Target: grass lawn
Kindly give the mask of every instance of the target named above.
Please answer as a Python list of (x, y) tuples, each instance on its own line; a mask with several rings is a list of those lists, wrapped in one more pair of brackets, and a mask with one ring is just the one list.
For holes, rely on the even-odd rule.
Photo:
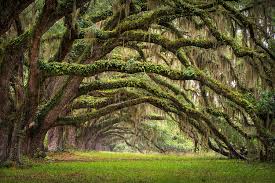
[(22, 183), (27, 182), (48, 182), (52, 183), (59, 182), (93, 182), (97, 183), (104, 182), (163, 182), (171, 183), (176, 182), (217, 182), (221, 183), (230, 182), (245, 182), (249, 183), (256, 182), (262, 183), (269, 182), (275, 182), (275, 164), (257, 163), (249, 163), (241, 161), (231, 160), (226, 159), (212, 155), (207, 154), (195, 155), (164, 155), (152, 154), (148, 155), (125, 153), (93, 152), (72, 152), (68, 153), (55, 153), (49, 154), (46, 161), (34, 162), (32, 168), (0, 168), (0, 183), (9, 182), (18, 182)]

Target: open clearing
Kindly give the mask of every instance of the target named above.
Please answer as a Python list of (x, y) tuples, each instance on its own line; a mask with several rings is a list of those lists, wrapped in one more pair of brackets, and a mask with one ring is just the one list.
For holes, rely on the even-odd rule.
[(122, 153), (96, 152), (68, 152), (64, 153), (55, 153), (49, 154), (46, 161), (30, 162), (34, 165), (30, 168), (0, 168), (0, 182), (52, 182), (50, 183), (59, 182), (170, 182), (235, 182), (245, 182), (249, 183), (256, 182), (275, 182), (275, 164), (259, 163), (248, 163), (243, 161), (231, 160), (209, 154), (191, 155), (193, 154), (181, 155), (166, 155), (152, 154), (146, 155), (142, 154)]

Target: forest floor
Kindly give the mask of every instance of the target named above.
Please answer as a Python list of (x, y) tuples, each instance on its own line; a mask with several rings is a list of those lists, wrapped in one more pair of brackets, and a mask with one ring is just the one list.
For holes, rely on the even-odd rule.
[(270, 182), (275, 182), (275, 164), (267, 163), (250, 163), (242, 161), (230, 160), (210, 154), (202, 154), (166, 155), (152, 154), (146, 155), (142, 154), (126, 153), (94, 152), (76, 152), (49, 153), (46, 160), (36, 161), (27, 160), (33, 165), (31, 167), (19, 168), (0, 168), (0, 183), (11, 182), (18, 182), (23, 183), (28, 182), (32, 183), (39, 182), (48, 182), (52, 183), (63, 182), (93, 182), (97, 183), (106, 182), (165, 182), (169, 183), (178, 182), (212, 182), (217, 182), (221, 183), (230, 182), (251, 183), (256, 182), (263, 183)]

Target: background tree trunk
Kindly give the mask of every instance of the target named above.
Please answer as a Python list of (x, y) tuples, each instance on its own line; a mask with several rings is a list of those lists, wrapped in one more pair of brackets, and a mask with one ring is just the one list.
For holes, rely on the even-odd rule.
[(10, 145), (11, 143), (12, 127), (2, 127), (4, 128), (0, 128), (0, 162), (5, 162), (8, 157)]
[(70, 126), (66, 128), (66, 147), (69, 148), (75, 148), (76, 146), (76, 129), (77, 128), (73, 127)]
[(63, 127), (57, 127), (50, 129), (48, 132), (48, 150), (51, 151), (58, 151), (63, 149)]

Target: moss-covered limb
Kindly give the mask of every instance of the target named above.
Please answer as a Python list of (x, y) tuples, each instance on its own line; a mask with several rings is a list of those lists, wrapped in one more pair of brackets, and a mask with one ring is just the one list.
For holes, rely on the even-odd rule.
[[(121, 15), (119, 15), (120, 20), (121, 22), (113, 29), (104, 28), (104, 31), (100, 31), (93, 28), (92, 27), (93, 33), (95, 38), (102, 39), (107, 39), (117, 37), (124, 32), (131, 30), (148, 28), (152, 22), (161, 22), (161, 24), (165, 24), (173, 19), (178, 18), (184, 16), (192, 16), (194, 12), (187, 11), (183, 11), (179, 8), (177, 8), (161, 7), (156, 9), (136, 14), (131, 15), (126, 18), (122, 21), (121, 20)], [(83, 38), (85, 34), (85, 31), (84, 31), (80, 33), (79, 38)], [(108, 27), (107, 24), (106, 27)]]
[(141, 118), (144, 120), (166, 120), (166, 117), (157, 115), (147, 115)]
[(144, 53), (142, 49), (140, 49), (142, 48), (138, 46), (138, 42), (129, 42), (124, 45), (124, 46), (132, 49), (137, 51), (140, 57), (143, 61), (146, 61), (146, 58)]
[[(206, 137), (212, 136), (211, 131), (209, 131), (207, 125), (203, 123), (200, 122), (202, 121), (198, 121), (193, 118), (188, 118), (188, 122), (191, 126), (195, 128), (196, 130), (201, 136)], [(184, 131), (185, 125), (182, 121), (184, 121), (184, 117), (185, 119), (187, 118), (183, 116), (185, 115), (180, 115), (179, 117), (180, 121), (178, 121), (180, 127), (182, 131)]]
[(218, 147), (217, 147), (212, 143), (210, 139), (208, 139), (208, 144), (209, 148), (218, 153), (223, 155), (227, 157), (230, 157), (230, 153), (222, 148)]
[(94, 108), (96, 109), (105, 107), (111, 104), (113, 104), (119, 101), (121, 102), (127, 100), (136, 98), (133, 96), (128, 95), (120, 96), (114, 95), (114, 96), (106, 98), (98, 98), (90, 97), (86, 96), (75, 99), (75, 100), (72, 105), (72, 109), (90, 108)]
[(90, 76), (103, 72), (108, 71), (114, 71), (130, 73), (144, 72), (151, 73), (156, 73), (174, 80), (198, 80), (216, 92), (216, 93), (224, 96), (242, 107), (251, 114), (254, 112), (254, 107), (252, 103), (246, 99), (242, 94), (237, 91), (231, 89), (217, 81), (206, 75), (203, 72), (191, 67), (187, 68), (183, 72), (169, 69), (169, 68), (160, 65), (156, 65), (148, 63), (141, 63), (137, 62), (129, 64), (129, 63), (116, 60), (111, 60), (109, 61), (100, 61), (93, 64), (85, 65), (78, 64), (58, 63), (40, 63), (40, 69), (46, 73), (50, 76), (65, 75)]
[(107, 18), (113, 15), (113, 11), (109, 10), (104, 10), (106, 11), (103, 11), (97, 14), (93, 14), (92, 16), (89, 16), (89, 20), (91, 20), (93, 22), (99, 22), (106, 19)]
[(121, 35), (121, 36), (124, 40), (131, 41), (137, 41), (153, 43), (160, 45), (169, 51), (178, 49), (182, 47), (189, 46), (193, 46), (201, 48), (209, 49), (210, 48), (216, 48), (217, 46), (217, 42), (213, 40), (197, 39), (180, 38), (173, 41), (158, 34), (150, 33), (151, 32), (137, 31), (128, 31)]
[(119, 27), (116, 27), (116, 30), (121, 31), (123, 32), (127, 30), (131, 30), (139, 28), (143, 28), (150, 25), (150, 24), (154, 22), (159, 18), (175, 14), (177, 14), (178, 13), (174, 9), (166, 7), (162, 7), (157, 9), (142, 13), (133, 15), (128, 17), (117, 26)]
[(88, 65), (78, 64), (61, 63), (51, 62), (53, 63), (40, 62), (40, 70), (44, 72), (45, 75), (49, 77), (52, 76), (70, 75), (79, 76), (85, 76), (83, 77), (92, 76), (103, 72), (112, 71), (123, 72), (131, 74), (136, 73), (144, 72), (149, 73), (154, 73), (159, 74), (174, 80), (189, 80), (196, 79), (197, 75), (195, 70), (191, 68), (188, 68), (183, 71), (173, 70), (167, 67), (160, 65), (148, 63), (144, 63), (138, 62), (131, 63), (113, 59), (114, 60), (104, 60), (98, 61), (93, 64), (86, 64)]
[(174, 52), (181, 63), (183, 65), (186, 67), (188, 67), (192, 65), (185, 52), (183, 49), (184, 48), (180, 48), (175, 52)]
[(245, 109), (248, 113), (252, 113), (255, 112), (255, 109), (252, 101), (250, 101), (241, 93), (236, 90), (230, 88), (218, 81), (212, 78), (201, 71), (197, 70), (198, 78), (197, 80), (201, 81), (204, 85), (210, 88), (218, 94), (223, 96), (229, 99), (235, 103), (239, 105)]
[[(88, 29), (91, 29), (93, 34), (95, 38), (102, 39), (107, 39), (112, 38), (119, 37), (119, 35), (127, 31), (138, 29), (142, 29), (147, 28), (149, 27), (151, 23), (155, 22), (159, 19), (168, 16), (179, 13), (178, 11), (172, 8), (171, 8), (164, 7), (145, 12), (138, 14), (134, 14), (130, 16), (126, 19), (119, 23), (115, 29), (109, 29), (99, 30), (92, 27)], [(84, 30), (79, 34), (79, 39), (83, 38), (85, 34), (85, 30), (86, 30), (87, 33), (87, 29), (85, 29)], [(170, 20), (166, 20), (162, 20), (163, 23)], [(179, 16), (183, 16), (185, 15), (181, 15)]]
[(31, 124), (30, 127), (31, 129), (29, 130), (35, 130), (35, 129), (40, 127), (41, 126), (44, 119), (47, 115), (49, 111), (53, 109), (60, 101), (64, 93), (64, 90), (68, 85), (70, 81), (71, 80), (66, 80), (63, 86), (57, 92), (46, 104), (39, 106), (39, 108), (34, 119), (34, 124)]
[(208, 13), (205, 11), (189, 4), (181, 2), (179, 5), (180, 6), (187, 11), (190, 11), (199, 16), (204, 22), (207, 26), (214, 37), (222, 44), (226, 44), (230, 46), (231, 46), (234, 51), (235, 54), (240, 57), (247, 56), (255, 57), (260, 58), (264, 58), (267, 56), (264, 54), (258, 53), (257, 50), (255, 50), (245, 47), (243, 47), (237, 43), (234, 39), (225, 35), (218, 31), (217, 27), (215, 26), (210, 17)]
[(175, 34), (178, 38), (182, 38), (183, 37), (183, 33), (170, 23), (166, 22), (160, 22), (159, 25), (160, 25), (167, 29), (171, 32)]
[(94, 127), (96, 131), (95, 132), (93, 136), (93, 137), (97, 138), (98, 137), (102, 137), (104, 138), (106, 134), (107, 133), (111, 130), (115, 129), (116, 128), (116, 124), (118, 124), (122, 122), (125, 122), (125, 119), (118, 117), (117, 118), (113, 118), (105, 120), (106, 122), (101, 125), (100, 123), (100, 126), (98, 128)]
[(127, 77), (129, 78), (117, 79), (106, 81), (102, 81), (98, 80), (86, 85), (81, 86), (79, 90), (80, 95), (88, 93), (89, 91), (98, 90), (119, 89), (117, 88), (129, 87), (140, 88), (145, 90), (159, 97), (164, 98), (168, 98), (169, 94), (165, 92), (162, 91), (158, 86), (151, 82), (150, 81), (150, 80), (143, 78)]
[[(251, 37), (256, 44), (260, 47), (268, 54), (269, 54), (270, 58), (272, 58), (275, 62), (275, 56), (273, 52), (266, 47), (259, 41), (255, 38), (254, 31), (254, 27), (256, 27), (258, 26), (247, 17), (244, 16), (241, 12), (237, 10), (233, 7), (231, 6), (227, 3), (221, 0), (219, 0), (218, 3), (220, 4), (243, 24), (250, 32)], [(260, 27), (259, 29), (261, 29)]]
[(127, 115), (121, 115), (119, 116), (111, 117), (98, 122), (94, 123), (93, 128), (95, 128), (97, 132), (98, 130), (100, 134), (101, 133), (107, 130), (106, 129), (106, 128), (109, 129), (113, 127), (113, 125), (117, 124), (121, 122), (127, 122), (128, 119), (129, 121), (129, 116)]
[(169, 62), (167, 58), (160, 53), (156, 52), (155, 54), (157, 58), (161, 59), (163, 61), (165, 61), (163, 62), (167, 65), (165, 66), (171, 66), (171, 62)]
[(250, 19), (246, 17), (242, 14), (241, 13), (241, 12), (236, 9), (228, 4), (227, 2), (220, 0), (216, 1), (218, 2), (218, 4), (222, 5), (224, 9), (225, 9), (231, 13), (232, 13), (233, 16), (237, 18), (235, 19), (238, 19), (244, 26), (248, 28), (249, 25), (255, 25), (256, 27), (256, 24), (250, 20)]
[(226, 136), (220, 132), (216, 126), (214, 125), (209, 117), (202, 113), (194, 110), (189, 110), (187, 114), (186, 112), (187, 115), (192, 115), (194, 119), (198, 120), (202, 120), (206, 123), (208, 127), (215, 136), (216, 137), (224, 143), (233, 156), (234, 156), (241, 159), (246, 159), (245, 157), (238, 152), (237, 151), (234, 147), (230, 142)]
[(150, 98), (148, 97), (142, 97), (144, 98), (139, 98), (122, 102), (114, 104), (108, 105), (108, 106), (83, 115), (77, 116), (73, 117), (75, 116), (62, 117), (58, 119), (57, 124), (58, 125), (66, 125), (77, 122), (80, 123), (103, 116), (118, 110), (128, 107), (144, 103), (150, 100)]
[[(162, 46), (170, 51), (174, 51), (182, 47), (191, 46), (208, 49), (211, 48), (216, 48), (218, 45), (216, 41), (210, 40), (200, 39), (196, 39), (180, 38), (173, 41), (158, 34), (151, 33), (143, 31), (138, 31), (131, 29), (125, 30), (125, 31), (122, 35), (120, 31), (103, 31), (95, 29), (93, 30), (94, 38), (95, 38), (99, 40), (104, 40), (117, 37), (124, 40), (125, 41), (131, 41), (148, 42), (157, 44)], [(85, 34), (85, 30), (82, 30), (79, 35), (78, 38), (83, 38)]]
[(174, 106), (185, 111), (191, 106), (193, 105), (189, 103), (186, 104), (183, 100), (182, 102), (181, 99), (169, 92), (171, 90), (165, 91), (163, 90), (157, 85), (151, 81), (147, 79), (143, 78), (137, 78), (131, 77), (133, 78), (121, 79), (113, 80), (105, 82), (103, 81), (97, 81), (85, 86), (80, 87), (80, 94), (84, 94), (88, 91), (104, 89), (113, 89), (125, 87), (130, 87), (142, 89), (150, 93), (149, 95), (152, 95), (159, 98), (166, 99), (172, 102)]
[[(120, 6), (122, 7), (121, 11), (120, 11), (110, 21), (111, 26), (107, 24), (105, 28), (103, 29), (108, 30), (113, 30), (121, 32), (128, 30), (136, 29), (141, 28), (148, 27), (151, 23), (159, 21), (171, 21), (172, 19), (167, 17), (171, 17), (174, 15), (181, 16), (192, 16), (194, 12), (190, 12), (182, 11), (181, 8), (174, 8), (163, 6), (161, 6), (152, 10), (148, 11), (143, 11), (142, 8), (140, 14), (139, 11), (135, 11), (134, 8), (130, 9), (129, 16), (125, 16), (125, 11), (122, 9), (126, 7), (124, 6)], [(117, 17), (116, 18), (117, 15), (119, 19), (121, 19), (116, 21)]]
[[(100, 136), (104, 136), (107, 131), (112, 130), (116, 128), (116, 124), (118, 124), (122, 122), (126, 122), (128, 120), (128, 116), (127, 115), (123, 115), (121, 116), (109, 117), (109, 118), (94, 122), (92, 124), (91, 123), (89, 127), (92, 131), (92, 138)], [(79, 123), (76, 123), (73, 125), (78, 126), (79, 126)]]
[(33, 29), (29, 29), (27, 30), (23, 33), (18, 36), (10, 41), (5, 47), (5, 51), (8, 52), (13, 52), (11, 51), (17, 52), (17, 50), (22, 50), (20, 49), (24, 50), (28, 48), (30, 39), (29, 39), (30, 37), (33, 33)]
[[(207, 126), (214, 136), (219, 139), (224, 143), (234, 156), (241, 159), (245, 159), (246, 158), (239, 153), (238, 153), (234, 147), (230, 142), (226, 136), (220, 132), (216, 126), (209, 117), (209, 116), (195, 109), (182, 105), (179, 105), (180, 109), (179, 110), (187, 115), (188, 117), (197, 121), (204, 121)], [(191, 123), (193, 126), (196, 125)], [(181, 113), (180, 115), (182, 115)]]
[(155, 97), (145, 97), (141, 96), (140, 98), (133, 99), (118, 103), (109, 105), (107, 107), (101, 108), (92, 112), (88, 113), (84, 115), (76, 116), (77, 117), (70, 116), (66, 117), (62, 117), (58, 119), (55, 125), (68, 125), (78, 123), (82, 123), (88, 120), (100, 117), (124, 108), (136, 105), (143, 103), (148, 103), (166, 111), (171, 112), (178, 114), (180, 113), (174, 106), (172, 103), (166, 100), (162, 100)]
[(76, 99), (75, 99), (71, 105), (72, 107), (70, 108), (74, 109), (91, 108), (100, 108), (108, 105), (109, 104), (113, 103), (114, 102), (110, 99), (112, 98), (97, 98), (86, 96), (82, 96)]
[(128, 16), (136, 13), (142, 10), (136, 5), (138, 4), (133, 4), (136, 2), (132, 1), (117, 1), (113, 3), (113, 16), (108, 19), (105, 21), (104, 30), (112, 30), (124, 19)]
[(177, 95), (181, 95), (186, 101), (188, 103), (194, 108), (195, 108), (195, 105), (194, 104), (181, 89), (176, 86), (176, 85), (169, 83), (160, 77), (152, 74), (149, 74), (149, 76), (152, 80), (161, 85), (165, 87), (166, 87), (166, 89), (170, 90), (176, 94)]
[(202, 72), (197, 72), (198, 74), (198, 80), (202, 82), (202, 83), (210, 88), (218, 94), (223, 96), (232, 101), (244, 109), (249, 115), (254, 123), (256, 128), (259, 135), (262, 139), (260, 140), (264, 143), (267, 143), (267, 139), (271, 138), (271, 134), (269, 134), (268, 130), (264, 128), (261, 124), (262, 123), (256, 113), (255, 105), (253, 101), (249, 101), (246, 96), (242, 94), (235, 90), (231, 89), (230, 88), (215, 80), (206, 75)]
[(97, 135), (98, 135), (102, 134), (111, 129), (117, 124), (125, 121), (126, 118), (123, 116), (119, 117), (118, 117), (107, 119), (103, 121), (102, 122), (95, 125), (94, 128), (97, 129), (96, 134)]
[(121, 127), (115, 126), (117, 127), (114, 127), (110, 130), (109, 131), (104, 133), (104, 135), (110, 135), (114, 133), (117, 133), (127, 135), (133, 134), (134, 136), (135, 132), (132, 131), (132, 129), (125, 127)]
[(231, 89), (217, 81), (208, 76), (201, 71), (195, 68), (189, 67), (183, 71), (179, 71), (170, 69), (166, 67), (160, 65), (156, 65), (148, 63), (141, 63), (137, 62), (129, 64), (129, 63), (116, 60), (112, 60), (108, 61), (99, 61), (93, 64), (83, 65), (79, 64), (57, 63), (50, 63), (40, 62), (40, 69), (44, 72), (48, 74), (48, 76), (68, 75), (87, 76), (91, 76), (102, 72), (109, 71), (114, 71), (130, 73), (135, 73), (142, 72), (159, 74), (174, 80), (198, 80), (213, 90), (218, 94), (222, 95), (227, 98), (246, 109), (251, 115), (254, 111), (254, 107), (252, 103), (246, 99), (242, 94), (237, 91)]
[(241, 135), (245, 138), (248, 139), (249, 139), (253, 138), (254, 137), (248, 134), (244, 131), (243, 130), (243, 129), (235, 124), (234, 123), (231, 119), (229, 115), (223, 112), (213, 108), (207, 108), (206, 110), (208, 113), (217, 117), (221, 117), (225, 119), (227, 123)]
[[(11, 57), (12, 57), (17, 54), (21, 51), (23, 51), (27, 49), (30, 43), (30, 39), (32, 34), (33, 34), (33, 29), (28, 29), (30, 30), (27, 30), (23, 33), (12, 40), (6, 45), (5, 44), (4, 50), (3, 59), (2, 57), (0, 68), (1, 70), (0, 75), (5, 65), (5, 64), (10, 67), (18, 63), (14, 62), (16, 63), (11, 63)], [(18, 61), (17, 59), (16, 61)], [(7, 77), (6, 79), (8, 79)]]
[(170, 40), (158, 34), (155, 34), (142, 31), (129, 31), (124, 33), (127, 35), (125, 37), (122, 33), (121, 37), (123, 37), (123, 40), (134, 41), (139, 41), (153, 43), (160, 45), (169, 51), (170, 51), (176, 55), (179, 60), (185, 67), (189, 67), (192, 71), (191, 63), (189, 59), (187, 57), (182, 47), (191, 46), (208, 49), (209, 48), (215, 48), (219, 45), (216, 42), (216, 41), (200, 39), (192, 39), (180, 38), (173, 41)]
[(106, 20), (103, 30), (114, 30), (124, 19), (135, 15), (139, 13), (148, 11), (147, 7), (146, 2), (140, 1), (118, 1), (113, 4), (113, 16)]
[(211, 48), (215, 48), (219, 45), (216, 41), (212, 40), (202, 39), (180, 38), (175, 40), (171, 40), (160, 35), (139, 30), (140, 31), (138, 31), (134, 29), (139, 29), (143, 27), (143, 22), (138, 23), (140, 24), (135, 24), (134, 22), (130, 21), (126, 27), (120, 29), (120, 27), (112, 31), (104, 31), (93, 28), (85, 29), (80, 30), (80, 32), (78, 36), (78, 40), (84, 38), (87, 33), (87, 32), (91, 32), (95, 39), (101, 40), (105, 40), (113, 38), (117, 38), (122, 39), (125, 41), (131, 41), (148, 42), (157, 44), (162, 46), (170, 51), (174, 51), (182, 47), (191, 46), (208, 49)]
[[(231, 152), (230, 155), (240, 159), (245, 159), (247, 158), (243, 156), (237, 152), (233, 146), (229, 141), (227, 138), (227, 137), (220, 133), (216, 126), (211, 122), (210, 118), (209, 118), (205, 115), (199, 112), (193, 111), (196, 112), (192, 115), (187, 113), (186, 114), (188, 117), (188, 121), (202, 136), (207, 137), (211, 136), (210, 137), (221, 140), (226, 146), (227, 149)], [(217, 151), (210, 146), (209, 146), (211, 149), (219, 153), (224, 154), (218, 151)], [(180, 119), (185, 117), (184, 116), (184, 115), (181, 114), (179, 115)], [(201, 123), (202, 120), (206, 123), (204, 124)], [(183, 128), (182, 124), (180, 123), (181, 128)], [(209, 144), (209, 140), (208, 138), (208, 142)], [(227, 153), (228, 154), (229, 156), (229, 153)]]
[(215, 1), (216, 2), (212, 2), (208, 3), (208, 2), (202, 4), (198, 3), (199, 4), (194, 4), (196, 8), (203, 9), (209, 12), (215, 11), (216, 8), (217, 10), (217, 2)]
[(126, 145), (137, 150), (141, 153), (143, 153), (143, 151), (134, 143), (129, 142), (128, 140), (129, 139), (124, 136), (128, 134), (135, 135), (135, 133), (134, 132), (124, 131), (126, 130), (121, 131), (117, 131), (111, 130), (107, 132), (106, 131), (105, 136), (109, 136), (113, 138), (114, 138), (114, 137), (124, 141)]
[[(131, 92), (125, 88), (118, 88), (120, 89), (102, 90), (93, 90), (88, 92), (87, 95), (94, 97), (109, 98), (113, 97), (120, 96), (131, 98), (136, 98), (140, 96), (140, 95), (137, 94), (136, 91)], [(84, 84), (87, 85), (89, 84)]]
[(140, 133), (139, 133), (141, 136), (142, 137), (155, 147), (160, 153), (164, 153), (166, 152), (164, 148), (159, 145), (158, 144), (155, 140), (149, 137), (148, 138), (148, 134), (146, 134), (144, 129), (140, 127), (138, 129)]
[(257, 131), (262, 138), (262, 142), (265, 143), (266, 139), (270, 138), (271, 136), (267, 130), (263, 128), (261, 124), (261, 120), (259, 118), (256, 114), (256, 112), (255, 105), (253, 101), (249, 101), (243, 94), (226, 86), (219, 82), (206, 75), (202, 72), (197, 72), (199, 76), (198, 75), (198, 80), (202, 82), (205, 85), (210, 88), (218, 94), (223, 96), (232, 101), (244, 109), (249, 115), (254, 123), (257, 130)]
[(88, 91), (104, 89), (113, 89), (125, 87), (130, 87), (139, 88), (144, 90), (148, 92), (152, 95), (160, 98), (170, 100), (176, 108), (177, 107), (186, 107), (177, 97), (172, 95), (171, 93), (167, 92), (164, 91), (155, 84), (150, 81), (151, 80), (146, 79), (138, 78), (140, 79), (134, 78), (129, 78), (125, 79), (121, 79), (108, 81), (107, 82), (101, 81), (96, 81), (88, 85), (80, 87), (80, 94), (84, 94)]
[(104, 26), (104, 30), (110, 30), (114, 29), (115, 25), (116, 27), (120, 19), (120, 16), (123, 18), (121, 19), (125, 18), (125, 8), (124, 11), (117, 12), (114, 14), (113, 15), (113, 16), (106, 20), (106, 22)]
[(241, 57), (247, 56), (259, 58), (266, 58), (266, 54), (259, 53), (257, 50), (254, 50), (250, 48), (241, 46), (237, 41), (230, 37), (226, 35), (221, 33), (213, 23), (211, 19), (210, 20), (209, 15), (204, 13), (200, 16), (201, 18), (205, 23), (214, 37), (221, 43), (229, 45), (233, 50), (236, 56)]
[(247, 5), (241, 8), (243, 9), (237, 10), (241, 13), (242, 13), (246, 11), (248, 11), (253, 8), (256, 7), (257, 7), (265, 3), (267, 1), (253, 1), (248, 4), (245, 4)]

